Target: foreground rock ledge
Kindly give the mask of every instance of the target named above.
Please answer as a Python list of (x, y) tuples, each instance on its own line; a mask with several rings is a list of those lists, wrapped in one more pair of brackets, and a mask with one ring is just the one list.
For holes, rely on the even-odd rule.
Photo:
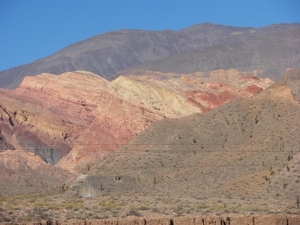
[(2, 225), (18, 224), (27, 225), (92, 225), (199, 225), (263, 225), (300, 225), (300, 215), (253, 215), (251, 216), (222, 216), (184, 217), (180, 217), (148, 218), (138, 218), (134, 217), (126, 218), (101, 219), (81, 220), (57, 221), (50, 221), (52, 220), (36, 222), (10, 223), (0, 223)]

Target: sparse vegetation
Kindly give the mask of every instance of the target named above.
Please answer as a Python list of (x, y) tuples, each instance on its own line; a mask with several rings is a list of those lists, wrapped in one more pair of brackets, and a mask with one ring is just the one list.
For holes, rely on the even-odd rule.
[(134, 209), (130, 209), (127, 214), (127, 216), (133, 216), (140, 217), (141, 215), (141, 213), (140, 213)]
[[(269, 99), (259, 96), (259, 105), (254, 98), (228, 104), (208, 113), (192, 115), (182, 119), (161, 121), (136, 137), (128, 144), (109, 154), (94, 165), (88, 168), (87, 179), (73, 183), (69, 188), (67, 184), (59, 185), (55, 192), (45, 192), (41, 194), (4, 197), (0, 198), (0, 213), (2, 221), (7, 220), (13, 223), (26, 220), (36, 221), (42, 219), (56, 218), (66, 220), (75, 219), (119, 217), (131, 216), (136, 217), (155, 215), (173, 216), (196, 215), (219, 215), (230, 213), (248, 215), (281, 213), (300, 214), (299, 194), (298, 157), (296, 149), (298, 145), (299, 118), (293, 114), (300, 108), (294, 104), (286, 106), (289, 102), (277, 98)], [(282, 119), (293, 125), (293, 129), (286, 129), (292, 125), (281, 124)]]

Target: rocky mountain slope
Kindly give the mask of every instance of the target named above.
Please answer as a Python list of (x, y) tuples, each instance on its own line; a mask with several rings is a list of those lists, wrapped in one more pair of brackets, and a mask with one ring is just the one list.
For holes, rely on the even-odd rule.
[(1, 89), (0, 110), (0, 143), (1, 151), (17, 149), (35, 153), (48, 163), (72, 171), (77, 167), (89, 167), (90, 162), (105, 155), (134, 137), (140, 132), (156, 121), (166, 118), (178, 118), (199, 112), (205, 112), (239, 97), (247, 97), (258, 93), (273, 83), (269, 79), (261, 80), (254, 77), (239, 77), (239, 71), (233, 70), (235, 77), (230, 80), (205, 79), (194, 74), (179, 76), (175, 74), (163, 74), (159, 73), (141, 76), (120, 77), (112, 82), (106, 80), (89, 72), (80, 71), (67, 73), (57, 76), (50, 74), (43, 74), (33, 77), (27, 77), (17, 89), (10, 91)]
[(35, 154), (20, 150), (13, 151), (9, 150), (0, 153), (0, 169), (1, 179), (0, 184), (1, 196), (9, 196), (23, 194), (31, 194), (49, 191), (52, 191), (65, 183), (70, 182), (74, 177), (74, 175), (60, 168), (54, 167), (49, 164), (45, 163), (40, 157)]
[[(32, 78), (26, 78), (19, 90), (3, 91), (6, 101), (11, 97), (23, 103), (25, 111), (17, 111), (2, 102), (2, 121), (1, 136), (3, 160), (0, 162), (2, 175), (5, 179), (6, 185), (21, 185), (17, 192), (13, 193), (14, 188), (3, 190), (10, 194), (27, 193), (31, 190), (43, 193), (0, 198), (0, 222), (21, 223), (45, 223), (104, 224), (108, 223), (128, 224), (145, 223), (188, 224), (192, 223), (261, 224), (297, 224), (299, 218), (290, 214), (299, 214), (299, 139), (299, 118), (300, 106), (298, 98), (300, 75), (300, 71), (291, 71), (279, 82), (264, 90), (267, 80), (263, 81), (254, 77), (245, 77), (234, 80), (231, 71), (222, 71), (233, 80), (218, 81), (199, 77), (195, 74), (186, 75), (150, 73), (137, 77), (121, 77), (113, 82), (109, 82), (93, 74), (81, 71), (57, 76), (45, 74)], [(45, 122), (41, 117), (33, 117), (29, 110), (56, 112), (62, 111), (61, 124), (67, 123), (66, 129), (72, 127), (71, 121), (74, 120), (73, 132), (79, 124), (88, 130), (91, 124), (100, 120), (97, 113), (101, 106), (88, 112), (96, 117), (90, 124), (82, 118), (89, 118), (81, 107), (92, 107), (94, 103), (100, 103), (100, 98), (120, 109), (129, 109), (126, 104), (142, 104), (145, 110), (152, 111), (146, 105), (152, 106), (154, 111), (162, 111), (178, 118), (165, 118), (148, 127), (125, 145), (108, 154), (98, 162), (90, 166), (72, 183), (66, 183), (71, 177), (66, 172), (42, 161), (38, 154), (28, 153), (14, 132), (19, 129), (23, 131), (27, 126), (33, 128), (30, 133), (37, 138), (39, 134), (30, 123), (36, 120), (50, 129), (53, 124)], [(247, 96), (252, 93), (259, 93), (249, 98), (237, 98), (205, 113), (196, 113), (180, 119), (181, 108), (202, 110), (199, 104), (204, 106), (208, 99), (223, 99), (220, 95), (220, 91)], [(60, 144), (76, 143), (77, 139), (71, 136), (71, 132), (63, 132), (63, 141), (58, 138)], [(191, 92), (196, 89), (202, 93), (193, 101), (184, 101), (186, 105), (176, 106), (180, 99), (191, 99)], [(117, 106), (120, 101), (112, 100), (117, 96), (123, 96), (122, 107)], [(142, 103), (138, 102), (138, 92), (148, 99)], [(176, 105), (156, 105), (167, 99)], [(56, 178), (56, 188), (49, 184), (58, 173), (60, 178)], [(130, 110), (133, 120), (139, 119), (135, 110)], [(25, 149), (10, 151), (6, 149), (11, 147)], [(91, 151), (90, 157), (96, 158), (98, 153)], [(72, 96), (76, 97), (61, 102), (62, 97), (67, 98)], [(54, 128), (59, 124), (54, 116)], [(108, 123), (110, 128), (117, 130), (112, 123)], [(47, 93), (51, 93), (52, 98), (46, 98)], [(24, 173), (17, 168), (27, 168)], [(33, 99), (38, 103), (32, 108)], [(93, 93), (95, 97), (84, 99)], [(27, 119), (20, 122), (25, 114)], [(38, 93), (42, 100), (37, 101)], [(38, 92), (33, 90), (43, 90), (46, 92)]]
[(241, 71), (258, 71), (260, 77), (269, 77), (277, 81), (288, 68), (299, 68), (300, 60), (300, 28), (295, 26), (293, 29), (265, 34), (255, 38), (223, 44), (214, 45), (212, 46), (185, 53), (181, 53), (174, 56), (137, 65), (127, 71), (120, 72), (123, 76), (127, 73), (132, 74), (141, 71), (155, 71), (179, 73), (192, 73), (196, 71), (200, 71), (203, 72), (204, 76), (209, 76), (212, 70), (219, 68), (224, 69), (235, 68)]
[(272, 25), (260, 28), (234, 27), (206, 23), (196, 25), (183, 30), (175, 31), (166, 30), (162, 31), (121, 30), (98, 35), (71, 45), (47, 57), (40, 59), (29, 64), (23, 65), (0, 72), (0, 87), (11, 89), (16, 88), (26, 76), (31, 76), (43, 73), (60, 74), (69, 71), (83, 70), (90, 71), (109, 80), (116, 78), (121, 71), (140, 64), (170, 57), (182, 53), (186, 53), (164, 61), (144, 65), (141, 67), (162, 72), (190, 73), (198, 70), (204, 72), (212, 70), (235, 68), (244, 72), (256, 70), (263, 70), (263, 76), (277, 80), (287, 68), (298, 68), (299, 62), (299, 24), (282, 24)]
[(299, 149), (300, 119), (300, 103), (298, 99), (300, 79), (300, 71), (294, 71), (286, 74), (280, 82), (251, 98), (237, 99), (204, 114), (195, 114), (182, 118), (161, 120), (152, 125), (126, 144), (108, 155), (93, 166), (87, 175), (83, 176), (71, 186), (70, 195), (75, 191), (80, 195), (85, 197), (94, 196), (119, 196), (113, 199), (118, 202), (131, 201), (129, 196), (134, 196), (138, 205), (144, 202), (155, 202), (161, 212), (170, 213), (175, 211), (180, 214), (187, 213), (195, 206), (200, 211), (204, 213), (215, 212), (256, 212), (279, 213), (296, 212), (299, 207), (299, 188), (300, 154)]

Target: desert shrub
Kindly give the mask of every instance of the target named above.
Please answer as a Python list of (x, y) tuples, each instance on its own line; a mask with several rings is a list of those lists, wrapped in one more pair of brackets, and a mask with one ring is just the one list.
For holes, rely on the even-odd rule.
[(127, 216), (133, 216), (140, 217), (141, 215), (139, 212), (133, 209), (132, 209), (128, 211)]
[(61, 206), (59, 205), (61, 204), (57, 204), (53, 203), (51, 204), (49, 204), (47, 208), (53, 210), (59, 210)]
[(75, 210), (84, 209), (84, 205), (81, 203), (74, 202), (70, 202), (66, 204), (65, 207), (66, 209), (70, 210), (71, 209)]
[(152, 208), (151, 211), (155, 213), (159, 213), (161, 211), (157, 208)]
[(214, 205), (210, 207), (212, 209), (210, 210), (216, 211), (220, 211), (224, 210), (224, 205), (219, 204), (215, 204), (217, 205)]
[(87, 218), (83, 215), (77, 215), (76, 218), (78, 220), (85, 220)]
[(243, 208), (244, 211), (251, 212), (257, 212), (261, 211), (261, 209), (255, 206), (247, 206)]
[(194, 208), (198, 211), (200, 211), (207, 208), (207, 207), (204, 203), (203, 204), (199, 204)]
[(141, 210), (150, 210), (150, 208), (146, 206), (142, 206), (138, 209)]
[(119, 211), (115, 210), (112, 211), (112, 216), (114, 217), (118, 217), (119, 215)]
[(99, 215), (95, 214), (90, 218), (95, 219), (101, 219), (101, 217)]
[(35, 204), (34, 202), (34, 207), (41, 208), (46, 206), (45, 202), (36, 202)]
[(185, 212), (187, 211), (184, 210), (184, 206), (179, 204), (180, 205), (176, 205), (178, 206), (172, 208), (172, 210), (177, 214), (175, 215), (180, 216)]
[(99, 202), (99, 205), (103, 207), (103, 209), (107, 210), (108, 211), (113, 210), (113, 209), (117, 210), (121, 209), (121, 205), (113, 202), (108, 202), (103, 201)]
[(0, 218), (0, 221), (3, 222), (10, 222), (12, 220), (8, 217), (7, 217), (3, 216), (5, 217)]
[(5, 201), (6, 199), (4, 197), (0, 197), (0, 205), (2, 205)]
[(22, 209), (20, 207), (16, 207), (12, 209), (16, 211), (17, 211)]

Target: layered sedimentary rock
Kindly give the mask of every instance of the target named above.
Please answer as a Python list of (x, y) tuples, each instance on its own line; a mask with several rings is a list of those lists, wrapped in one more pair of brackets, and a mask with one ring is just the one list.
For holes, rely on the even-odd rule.
[(82, 197), (93, 197), (118, 196), (119, 202), (124, 202), (124, 196), (141, 196), (145, 202), (151, 198), (157, 207), (160, 200), (167, 203), (161, 209), (174, 209), (174, 205), (171, 201), (176, 199), (180, 213), (184, 205), (189, 206), (194, 202), (201, 204), (198, 212), (209, 213), (239, 212), (294, 213), (299, 214), (299, 181), (300, 161), (299, 142), (300, 126), (300, 103), (296, 96), (299, 92), (300, 70), (286, 74), (282, 80), (266, 90), (250, 98), (233, 100), (229, 103), (203, 114), (199, 113), (182, 118), (159, 121), (119, 148), (92, 166), (89, 173), (71, 185), (70, 190), (75, 191)]
[(120, 77), (112, 82), (106, 80), (89, 72), (79, 71), (65, 73), (59, 76), (48, 74), (43, 74), (33, 77), (26, 77), (18, 88), (11, 91), (1, 90), (0, 111), (1, 142), (0, 147), (3, 151), (9, 149), (15, 149), (33, 152), (38, 155), (45, 161), (71, 171), (76, 167), (89, 167), (89, 163), (122, 145), (155, 122), (165, 118), (178, 118), (199, 112), (206, 112), (231, 100), (238, 97), (249, 97), (268, 87), (272, 82), (268, 80), (262, 80), (255, 77), (242, 77), (238, 76), (234, 79), (222, 79), (202, 78), (200, 73), (195, 73), (188, 75), (154, 73), (137, 76)]

